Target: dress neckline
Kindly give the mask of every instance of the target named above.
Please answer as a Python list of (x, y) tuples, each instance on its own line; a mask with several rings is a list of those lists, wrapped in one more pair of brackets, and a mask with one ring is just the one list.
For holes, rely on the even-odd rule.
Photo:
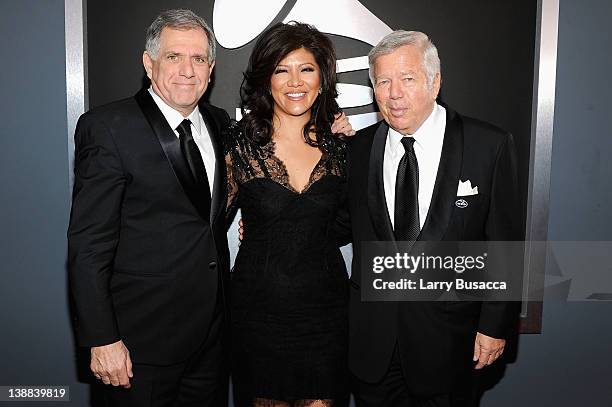
[[(270, 138), (270, 141), (264, 146), (270, 158), (278, 164), (282, 172), (279, 184), (291, 191), (299, 195), (305, 194), (316, 181), (314, 177), (317, 171), (327, 157), (326, 149), (321, 146), (319, 149), (321, 151), (321, 155), (319, 159), (315, 164), (310, 172), (308, 180), (300, 192), (291, 183), (289, 174), (286, 166), (283, 160), (280, 159), (276, 154), (276, 142)], [(271, 181), (275, 182), (277, 181), (273, 180)]]

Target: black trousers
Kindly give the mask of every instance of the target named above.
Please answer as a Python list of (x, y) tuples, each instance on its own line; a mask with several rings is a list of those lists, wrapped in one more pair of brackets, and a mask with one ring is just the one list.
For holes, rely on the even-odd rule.
[[(357, 407), (455, 407), (470, 407), (477, 406), (476, 398), (474, 396), (474, 387), (470, 385), (465, 386), (452, 393), (441, 394), (425, 397), (418, 397), (409, 391), (406, 382), (407, 378), (403, 375), (402, 371), (398, 346), (396, 345), (388, 370), (384, 377), (377, 383), (368, 383), (361, 380), (353, 375), (352, 380), (353, 393)], [(466, 384), (471, 384), (472, 380), (466, 380)], [(473, 372), (466, 372), (469, 376)]]
[(211, 407), (227, 407), (228, 377), (228, 369), (226, 343), (226, 330), (224, 326), (223, 312), (218, 311), (208, 336), (199, 349), (185, 361), (177, 364), (166, 366), (157, 366), (137, 364), (132, 365), (134, 376), (131, 380), (131, 389), (106, 385), (103, 390), (107, 407), (180, 407), (184, 406)]

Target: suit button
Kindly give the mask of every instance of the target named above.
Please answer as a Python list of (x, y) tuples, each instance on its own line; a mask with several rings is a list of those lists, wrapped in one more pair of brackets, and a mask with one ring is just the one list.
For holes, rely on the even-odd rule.
[(213, 261), (209, 263), (209, 269), (214, 270), (216, 268), (217, 264), (215, 261)]

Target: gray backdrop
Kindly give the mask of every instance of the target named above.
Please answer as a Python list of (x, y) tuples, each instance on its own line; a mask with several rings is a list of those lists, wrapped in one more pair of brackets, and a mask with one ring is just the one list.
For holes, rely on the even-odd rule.
[[(88, 406), (90, 388), (77, 378), (72, 337), (69, 324), (65, 266), (66, 242), (65, 236), (69, 207), (64, 34), (64, 5), (62, 0), (1, 0), (0, 8), (1, 87), (2, 91), (0, 132), (1, 242), (2, 275), (4, 279), (0, 288), (0, 385), (70, 385), (73, 406)], [(550, 208), (549, 240), (612, 240), (612, 218), (606, 212), (612, 203), (612, 163), (609, 158), (612, 148), (608, 74), (612, 69), (610, 33), (608, 27), (612, 6), (607, 0), (560, 0), (558, 65)], [(546, 294), (542, 335), (521, 335), (517, 360), (505, 368), (503, 380), (483, 396), (481, 406), (612, 406), (612, 352), (612, 303), (564, 302), (555, 298), (560, 287), (554, 287)], [(563, 273), (564, 265), (550, 259), (548, 267), (552, 273)], [(53, 405), (49, 403), (20, 403), (34, 406)], [(134, 56), (116, 55), (120, 59)], [(138, 27), (136, 35), (143, 35)]]

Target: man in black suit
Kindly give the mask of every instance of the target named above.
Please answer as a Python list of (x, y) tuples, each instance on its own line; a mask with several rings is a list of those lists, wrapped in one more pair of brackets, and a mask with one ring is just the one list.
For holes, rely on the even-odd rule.
[(75, 324), (79, 345), (91, 348), (91, 370), (105, 385), (105, 396), (111, 406), (172, 406), (181, 405), (220, 406), (226, 404), (227, 378), (224, 356), (224, 282), (229, 270), (229, 255), (226, 236), (226, 172), (220, 136), (230, 119), (225, 111), (200, 101), (208, 85), (215, 61), (215, 40), (212, 32), (202, 18), (187, 10), (170, 10), (160, 14), (148, 28), (143, 63), (152, 85), (133, 97), (91, 110), (79, 119), (75, 136), (75, 181), (69, 231), (69, 278), (76, 311)]
[(503, 302), (362, 302), (360, 293), (362, 241), (507, 241), (521, 239), (518, 232), (517, 187), (513, 145), (511, 135), (489, 124), (463, 116), (436, 103), (441, 81), (439, 59), (436, 48), (425, 34), (417, 32), (395, 31), (384, 38), (369, 54), (370, 74), (379, 108), (384, 120), (360, 131), (351, 141), (349, 148), (348, 197), (354, 253), (351, 279), (349, 360), (357, 406), (463, 406), (469, 403), (470, 380), (475, 371), (494, 362), (503, 353), (506, 333), (511, 324), (512, 314), (510, 304)]

